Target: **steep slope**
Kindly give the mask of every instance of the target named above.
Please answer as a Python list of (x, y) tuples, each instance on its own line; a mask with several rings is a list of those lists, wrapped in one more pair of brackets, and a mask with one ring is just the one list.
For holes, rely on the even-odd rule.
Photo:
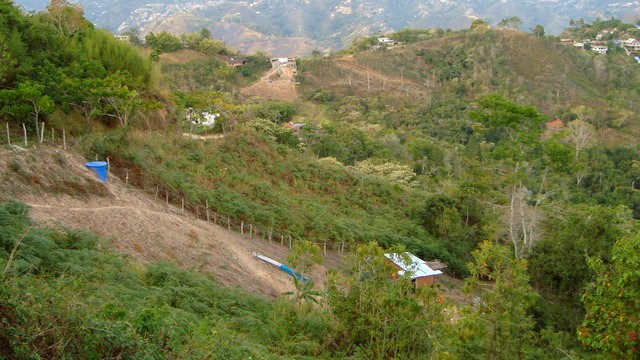
[[(159, 261), (175, 262), (182, 267), (210, 273), (223, 285), (240, 287), (249, 292), (275, 298), (283, 292), (293, 290), (291, 277), (253, 257), (252, 253), (257, 252), (286, 263), (287, 248), (260, 240), (249, 238), (206, 222), (181, 215), (180, 209), (165, 205), (142, 191), (128, 187), (117, 177), (110, 175), (107, 185), (102, 183), (85, 167), (80, 156), (54, 148), (34, 147), (25, 152), (14, 152), (3, 147), (0, 151), (0, 202), (13, 198), (24, 202), (32, 208), (32, 218), (38, 222), (59, 224), (73, 228), (87, 228), (108, 239), (112, 248), (143, 264)], [(320, 283), (325, 280), (325, 269), (317, 266), (307, 276)], [(337, 265), (337, 257), (328, 257), (327, 266)]]

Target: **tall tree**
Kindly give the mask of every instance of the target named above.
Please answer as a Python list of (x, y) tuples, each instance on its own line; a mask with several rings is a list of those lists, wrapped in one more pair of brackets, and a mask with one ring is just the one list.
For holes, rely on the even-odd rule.
[(479, 123), (477, 128), (487, 141), (496, 144), (492, 156), (504, 161), (512, 169), (507, 180), (507, 191), (510, 201), (508, 209), (505, 215), (507, 226), (507, 236), (513, 244), (517, 258), (527, 258), (535, 242), (540, 236), (536, 233), (540, 231), (538, 224), (539, 213), (538, 208), (545, 196), (541, 190), (536, 194), (528, 189), (525, 180), (530, 181), (527, 172), (531, 170), (529, 164), (535, 151), (539, 149), (543, 122), (545, 117), (532, 106), (524, 106), (516, 104), (498, 95), (491, 95), (481, 98), (478, 102), (478, 110), (471, 112), (470, 117)]
[(458, 353), (461, 358), (467, 357), (493, 359), (522, 359), (529, 358), (529, 351), (534, 348), (534, 321), (530, 311), (538, 296), (529, 284), (526, 261), (515, 259), (507, 247), (489, 242), (484, 242), (473, 252), (474, 262), (470, 265), (471, 277), (467, 279), (466, 291), (478, 294), (472, 307), (462, 313), (466, 315), (456, 324), (459, 343)]

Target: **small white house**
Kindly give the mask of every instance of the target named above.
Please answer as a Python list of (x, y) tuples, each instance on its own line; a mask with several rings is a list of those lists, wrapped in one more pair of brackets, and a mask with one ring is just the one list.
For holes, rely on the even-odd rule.
[(607, 54), (608, 48), (607, 46), (597, 45), (595, 45), (591, 47), (591, 50), (599, 54), (603, 55)]
[(381, 37), (383, 38), (378, 38), (378, 40), (379, 44), (392, 46), (393, 45), (395, 44), (395, 41), (391, 39), (386, 37)]

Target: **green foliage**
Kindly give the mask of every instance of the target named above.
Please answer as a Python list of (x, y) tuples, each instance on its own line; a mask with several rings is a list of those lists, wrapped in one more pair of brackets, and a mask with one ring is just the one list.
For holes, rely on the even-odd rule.
[(305, 240), (296, 242), (291, 251), (287, 257), (287, 261), (290, 266), (298, 271), (303, 273), (309, 270), (313, 264), (322, 264), (324, 260), (321, 250), (318, 246), (307, 240)]
[[(534, 281), (544, 294), (554, 300), (549, 307), (549, 323), (561, 330), (570, 330), (580, 323), (583, 310), (578, 306), (583, 289), (591, 279), (587, 260), (590, 256), (600, 258), (607, 262), (611, 261), (611, 248), (616, 241), (627, 234), (632, 223), (628, 209), (622, 208), (614, 209), (602, 206), (566, 205), (549, 209), (545, 226), (545, 235), (538, 243), (530, 259), (532, 276)], [(554, 315), (562, 312), (562, 316)]]
[(578, 331), (578, 335), (582, 343), (611, 357), (629, 359), (639, 359), (640, 314), (639, 289), (637, 285), (640, 281), (640, 263), (637, 256), (640, 251), (640, 237), (633, 235), (621, 239), (612, 247), (612, 263), (608, 266), (600, 258), (594, 257), (589, 259), (589, 265), (596, 278), (587, 287), (582, 300), (584, 304), (586, 315)]
[[(484, 288), (475, 299), (473, 307), (468, 315), (459, 322), (457, 332), (459, 339), (457, 353), (462, 357), (500, 359), (527, 358), (535, 346), (534, 321), (530, 311), (538, 296), (529, 284), (525, 260), (514, 259), (509, 248), (484, 241), (473, 253), (474, 262), (469, 265), (471, 276), (467, 281), (468, 291)], [(491, 284), (485, 283), (490, 280)]]
[(145, 39), (147, 44), (154, 50), (160, 51), (162, 53), (168, 53), (177, 51), (183, 47), (183, 43), (179, 37), (163, 30), (161, 33), (155, 34), (152, 32), (146, 35)]
[[(346, 275), (333, 274), (328, 283), (328, 304), (336, 319), (342, 342), (338, 344), (346, 354), (359, 358), (376, 359), (399, 358), (427, 358), (436, 353), (439, 338), (445, 326), (443, 319), (443, 306), (438, 300), (438, 290), (430, 287), (419, 287), (415, 289), (407, 274), (398, 278), (391, 277), (397, 270), (386, 261), (383, 249), (375, 244), (372, 243), (358, 247), (346, 260), (348, 267)], [(388, 252), (403, 253), (404, 249), (392, 248)]]
[(207, 357), (237, 359), (255, 356), (267, 356), (274, 359), (293, 359), (308, 356), (330, 357), (330, 351), (323, 345), (330, 328), (321, 310), (310, 314), (282, 302), (273, 303), (235, 290), (222, 288), (206, 275), (181, 270), (167, 263), (152, 264), (141, 270), (121, 257), (100, 249), (101, 242), (96, 236), (85, 231), (75, 231), (59, 228), (38, 228), (29, 222), (27, 206), (14, 202), (0, 205), (0, 357), (15, 358), (79, 358), (88, 359), (121, 358), (139, 359), (202, 358)]

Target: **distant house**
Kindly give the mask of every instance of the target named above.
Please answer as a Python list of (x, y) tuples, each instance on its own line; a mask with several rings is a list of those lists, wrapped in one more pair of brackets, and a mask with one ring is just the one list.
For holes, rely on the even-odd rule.
[(584, 49), (584, 43), (582, 42), (574, 42), (573, 45), (573, 47), (581, 49)]
[(248, 61), (245, 59), (237, 59), (231, 58), (227, 60), (227, 62), (228, 66), (233, 67), (237, 67), (245, 65)]
[(605, 55), (608, 51), (608, 47), (607, 46), (599, 45), (595, 45), (591, 47), (591, 50), (599, 54)]
[(129, 40), (129, 36), (127, 35), (114, 35), (115, 38), (120, 41), (124, 41), (128, 42)]
[(389, 263), (398, 269), (397, 274), (398, 276), (402, 276), (408, 273), (413, 283), (414, 281), (416, 287), (426, 286), (433, 283), (436, 277), (437, 276), (443, 273), (439, 270), (434, 270), (424, 261), (410, 253), (407, 252), (403, 254), (391, 253), (384, 255)]
[(295, 58), (272, 58), (270, 61), (273, 69), (275, 69), (283, 67), (289, 67), (295, 69), (296, 67), (296, 62)]
[(395, 43), (395, 41), (391, 39), (386, 37), (381, 37), (383, 38), (378, 38), (378, 43), (382, 45), (393, 46)]

